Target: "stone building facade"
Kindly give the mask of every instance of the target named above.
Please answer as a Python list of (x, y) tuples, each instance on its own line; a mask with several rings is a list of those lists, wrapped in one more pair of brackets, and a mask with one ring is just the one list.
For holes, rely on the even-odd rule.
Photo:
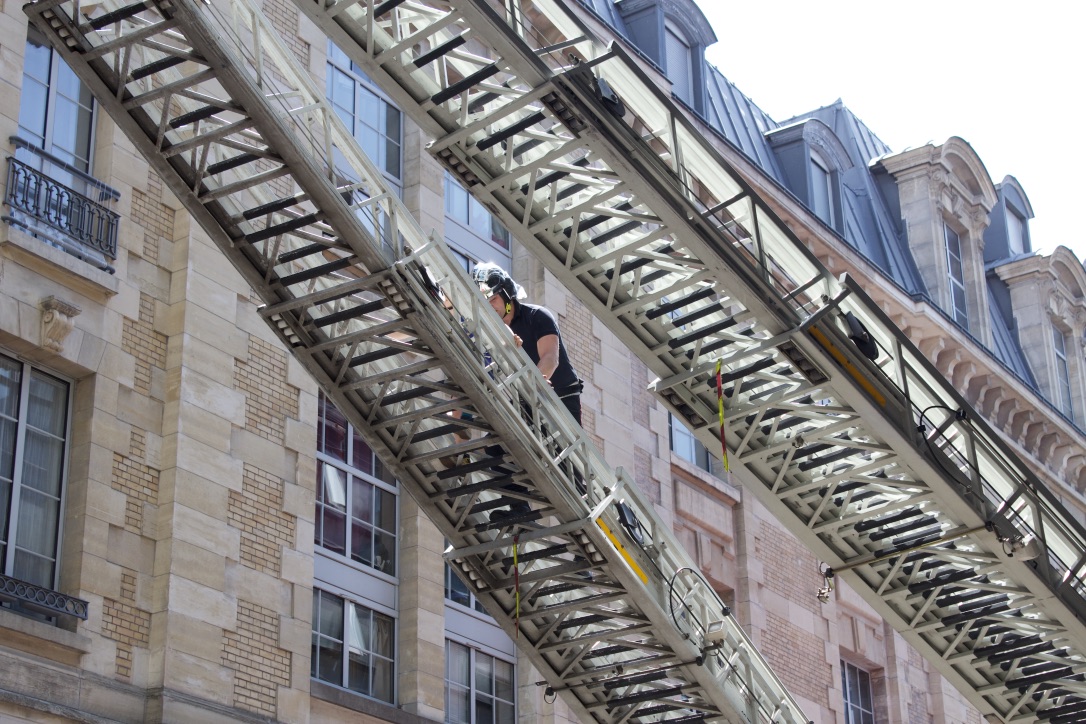
[[(34, 33), (17, 3), (3, 3), (0, 42), (4, 66), (0, 137), (9, 139), (0, 246), (0, 541), (0, 721), (259, 721), (310, 722), (571, 721), (562, 703), (547, 701), (537, 675), (443, 565), (441, 537), (332, 408), (258, 315), (255, 296), (125, 138)], [(1081, 519), (1086, 508), (1086, 361), (1086, 271), (1066, 248), (1046, 257), (1028, 252), (1029, 199), (1013, 177), (995, 185), (966, 141), (958, 139), (856, 162), (841, 141), (859, 121), (838, 106), (780, 124), (744, 105), (760, 145), (744, 145), (722, 109), (748, 103), (697, 55), (716, 37), (690, 0), (597, 2), (583, 6), (585, 23), (642, 46), (648, 71), (686, 103), (724, 154), (830, 268), (866, 281), (873, 297)], [(630, 470), (814, 722), (980, 722), (980, 715), (846, 585), (826, 604), (818, 603), (819, 563), (652, 398), (648, 370), (449, 179), (425, 149), (427, 139), (286, 0), (264, 0), (264, 9), (314, 76), (329, 81), (328, 95), (423, 225), (447, 239), (466, 262), (495, 260), (512, 270), (531, 298), (557, 312), (585, 388), (583, 425), (611, 464)], [(52, 180), (74, 190), (112, 229), (87, 240), (34, 205), (18, 184), (27, 178)], [(857, 206), (841, 183), (850, 173), (884, 194), (902, 246), (890, 252), (848, 234)], [(24, 584), (68, 597), (65, 611), (31, 605)], [(683, 52), (691, 52), (689, 83), (666, 66)], [(1000, 328), (1009, 311), (1017, 328)]]

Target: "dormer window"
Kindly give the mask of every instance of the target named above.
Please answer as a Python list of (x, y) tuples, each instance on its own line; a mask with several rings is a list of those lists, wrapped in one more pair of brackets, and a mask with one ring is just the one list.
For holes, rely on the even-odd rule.
[(961, 243), (959, 235), (948, 225), (944, 223), (944, 232), (946, 249), (950, 295), (950, 308), (947, 310), (958, 324), (964, 328), (968, 329), (968, 321), (967, 300)]
[(1029, 247), (1026, 232), (1026, 223), (1024, 218), (1011, 208), (1007, 208), (1006, 215), (1008, 242), (1008, 251), (1010, 256), (1014, 256), (1023, 254), (1029, 251)]
[(834, 177), (827, 163), (817, 154), (811, 154), (811, 192), (810, 197), (811, 207), (815, 214), (829, 226), (836, 228), (836, 218), (834, 206), (835, 196), (835, 184)]
[(685, 33), (674, 23), (670, 19), (665, 22), (665, 54), (666, 72), (673, 85), (673, 93), (689, 105), (694, 105), (694, 91), (692, 54), (691, 45)]

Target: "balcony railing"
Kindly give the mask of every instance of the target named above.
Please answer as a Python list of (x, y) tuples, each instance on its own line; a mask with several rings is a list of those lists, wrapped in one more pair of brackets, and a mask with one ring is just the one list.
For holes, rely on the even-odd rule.
[[(119, 215), (108, 208), (14, 157), (9, 157), (6, 193), (4, 203), (12, 210), (2, 220), (20, 226), (47, 242), (112, 273), (113, 269), (110, 263), (116, 258)], [(92, 178), (69, 168), (61, 168), (64, 175), (81, 181), (99, 191), (100, 198), (115, 197), (116, 192)], [(58, 165), (56, 161), (39, 150), (20, 143), (20, 148), (31, 151), (52, 167)]]
[(64, 615), (86, 620), (88, 615), (88, 602), (83, 600), (4, 575), (0, 574), (0, 601), (5, 601), (18, 607), (49, 616)]

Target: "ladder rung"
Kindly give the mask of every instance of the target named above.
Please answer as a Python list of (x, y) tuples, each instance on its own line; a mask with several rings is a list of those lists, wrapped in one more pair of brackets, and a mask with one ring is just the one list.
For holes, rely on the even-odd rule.
[[(724, 330), (735, 325), (736, 321), (733, 317), (714, 324), (703, 327), (668, 341), (669, 349), (677, 349), (682, 347), (693, 341), (696, 341), (710, 335)], [(761, 360), (756, 364), (763, 365), (757, 368), (762, 369), (773, 364), (772, 359), (768, 358), (765, 360)], [(745, 371), (740, 371), (735, 373), (727, 373), (737, 375), (724, 380), (729, 382), (746, 373)]]
[(288, 286), (309, 280), (314, 278), (350, 267), (354, 264), (354, 259), (350, 257), (346, 257), (309, 269), (303, 270), (297, 273), (280, 278), (279, 281), (283, 286)]
[(534, 522), (544, 517), (545, 513), (541, 510), (532, 509), (521, 514), (512, 514), (499, 519), (475, 525), (474, 529), (479, 532), (496, 529), (513, 525)]
[(97, 31), (111, 24), (134, 16), (147, 8), (147, 2), (138, 2), (107, 13), (90, 21), (89, 25)]
[(187, 59), (181, 56), (168, 56), (152, 62), (131, 71), (130, 76), (130, 80), (138, 80), (154, 74), (185, 62)]
[[(276, 257), (276, 264), (285, 264), (328, 250), (328, 245), (319, 243), (315, 243), (285, 252)], [(323, 300), (327, 302), (331, 300)]]
[(633, 685), (653, 682), (668, 678), (669, 674), (667, 670), (657, 670), (655, 671), (645, 672), (622, 676), (604, 680), (603, 687), (605, 691), (611, 691), (617, 688)]
[[(670, 696), (674, 696), (682, 693), (683, 686), (677, 686), (650, 690), (612, 699), (607, 702), (606, 706), (609, 711), (627, 704), (649, 701), (665, 699)], [(677, 706), (681, 709), (681, 704), (676, 702)]]
[(1006, 604), (1000, 604), (990, 608), (973, 611), (968, 611), (943, 617), (941, 622), (945, 625), (953, 625), (985, 616), (1001, 613), (1008, 611), (1011, 607)]
[(499, 69), (496, 63), (491, 63), (478, 71), (449, 86), (431, 97), (432, 102), (439, 105), (467, 90), (499, 72)]
[(246, 164), (257, 160), (261, 157), (252, 153), (242, 153), (230, 158), (209, 165), (206, 170), (207, 175), (215, 175), (223, 172)]
[(174, 118), (168, 123), (171, 129), (176, 129), (210, 117), (223, 110), (217, 106), (209, 105), (181, 115)]
[[(531, 596), (531, 600), (535, 601), (550, 596), (580, 590), (586, 586), (580, 583), (562, 583), (540, 589)], [(609, 653), (618, 653), (630, 650), (628, 647), (615, 646), (609, 648), (615, 650)], [(582, 658), (587, 659), (600, 656), (609, 655), (591, 652)]]
[(923, 513), (922, 509), (918, 507), (910, 507), (896, 514), (882, 518), (870, 519), (858, 522), (852, 528), (857, 532), (864, 532), (871, 529), (900, 522), (917, 516)]
[(1043, 683), (1062, 678), (1068, 674), (1072, 673), (1071, 667), (1062, 665), (1057, 665), (1057, 667), (1045, 670), (1038, 673), (1016, 679), (1009, 679), (1003, 683), (1008, 688), (1017, 688), (1021, 691), (1035, 684)]
[(557, 625), (554, 630), (565, 630), (591, 624), (612, 620), (612, 616), (605, 614), (590, 614), (584, 616), (568, 619)]
[(677, 327), (681, 327), (717, 312), (723, 312), (723, 305), (718, 302), (715, 302), (685, 315), (674, 317), (671, 322)]
[(594, 246), (600, 246), (628, 232), (638, 228), (642, 225), (642, 222), (637, 220), (631, 220), (620, 224), (596, 236), (589, 240)]
[(379, 17), (407, 1), (405, 0), (385, 0), (387, 1), (373, 8), (373, 17)]
[[(502, 465), (505, 461), (503, 456), (485, 458), (463, 465), (454, 467), (437, 473), (438, 480), (460, 477), (469, 473), (493, 468)], [(477, 488), (469, 493), (490, 489), (496, 486), (495, 480), (503, 480), (507, 482), (510, 476), (502, 476), (502, 477), (469, 486), (462, 486), (450, 489), (446, 494), (450, 499), (469, 494), (468, 488)], [(476, 487), (482, 485), (484, 487)]]
[(318, 220), (319, 214), (314, 212), (299, 217), (293, 218), (281, 223), (273, 225), (247, 235), (244, 237), (245, 241), (254, 244), (267, 239), (302, 228), (311, 224)]
[(879, 529), (870, 533), (869, 538), (873, 541), (877, 541), (896, 537), (934, 525), (938, 524), (938, 519), (933, 516), (925, 516), (892, 528)]
[[(553, 557), (569, 551), (569, 544), (560, 544), (537, 550), (518, 553), (517, 562), (524, 562)], [(508, 556), (502, 559), (503, 565), (508, 566), (513, 565), (514, 561), (512, 556)]]
[(913, 594), (919, 593), (943, 586), (968, 580), (974, 579), (977, 575), (975, 569), (966, 569), (939, 576), (936, 576), (928, 580), (915, 583), (908, 586), (909, 592)]
[[(422, 68), (456, 48), (466, 43), (466, 38), (461, 35), (453, 38), (423, 54), (414, 59), (414, 64), (416, 68)], [(398, 0), (401, 2), (405, 0)]]
[[(382, 298), (365, 303), (357, 304), (349, 308), (314, 319), (314, 326), (320, 328), (377, 311), (387, 305), (387, 300)], [(353, 358), (351, 365), (355, 365)]]
[(267, 203), (244, 212), (241, 216), (247, 220), (251, 220), (257, 217), (287, 208), (300, 202), (302, 195), (296, 195), (294, 196), (286, 197)]
[(1055, 648), (1051, 642), (1043, 641), (1033, 645), (988, 656), (987, 660), (989, 664), (996, 664), (1022, 657), (1029, 656), (1054, 650)]
[[(512, 124), (477, 143), (476, 145), (479, 150), (485, 150), (534, 125), (544, 120), (546, 116), (541, 110)], [(562, 175), (567, 175), (564, 171)]]
[(1006, 652), (1040, 643), (1043, 639), (1038, 635), (1025, 636), (1021, 635), (1008, 635), (1001, 641), (997, 643), (980, 647), (975, 647), (972, 652), (976, 658), (984, 658), (990, 656), (1002, 654)]
[(705, 286), (685, 297), (662, 304), (659, 304), (654, 308), (645, 313), (646, 319), (654, 319), (678, 310), (689, 305), (710, 297), (715, 293), (715, 289), (710, 286)]

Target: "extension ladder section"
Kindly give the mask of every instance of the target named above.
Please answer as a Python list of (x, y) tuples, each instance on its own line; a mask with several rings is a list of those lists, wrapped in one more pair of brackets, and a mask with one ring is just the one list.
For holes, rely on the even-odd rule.
[(91, 3), (46, 1), (27, 5), (27, 13), (263, 301), (264, 318), (452, 543), (447, 558), (477, 597), (582, 720), (601, 722), (804, 722), (802, 712), (627, 475), (611, 470), (441, 242), (426, 238), (265, 19), (243, 0), (159, 0), (130, 4), (108, 1)]
[(589, 14), (558, 0), (296, 0), (298, 6), (434, 140), (430, 149), (471, 193), (497, 215), (532, 253), (658, 376), (654, 392), (711, 450), (726, 445), (725, 459), (783, 523), (827, 563), (823, 599), (839, 572), (987, 716), (1004, 721), (1086, 722), (1086, 606), (1083, 599), (1086, 540), (1083, 528), (851, 280), (835, 280), (762, 201), (622, 46), (598, 41)]

